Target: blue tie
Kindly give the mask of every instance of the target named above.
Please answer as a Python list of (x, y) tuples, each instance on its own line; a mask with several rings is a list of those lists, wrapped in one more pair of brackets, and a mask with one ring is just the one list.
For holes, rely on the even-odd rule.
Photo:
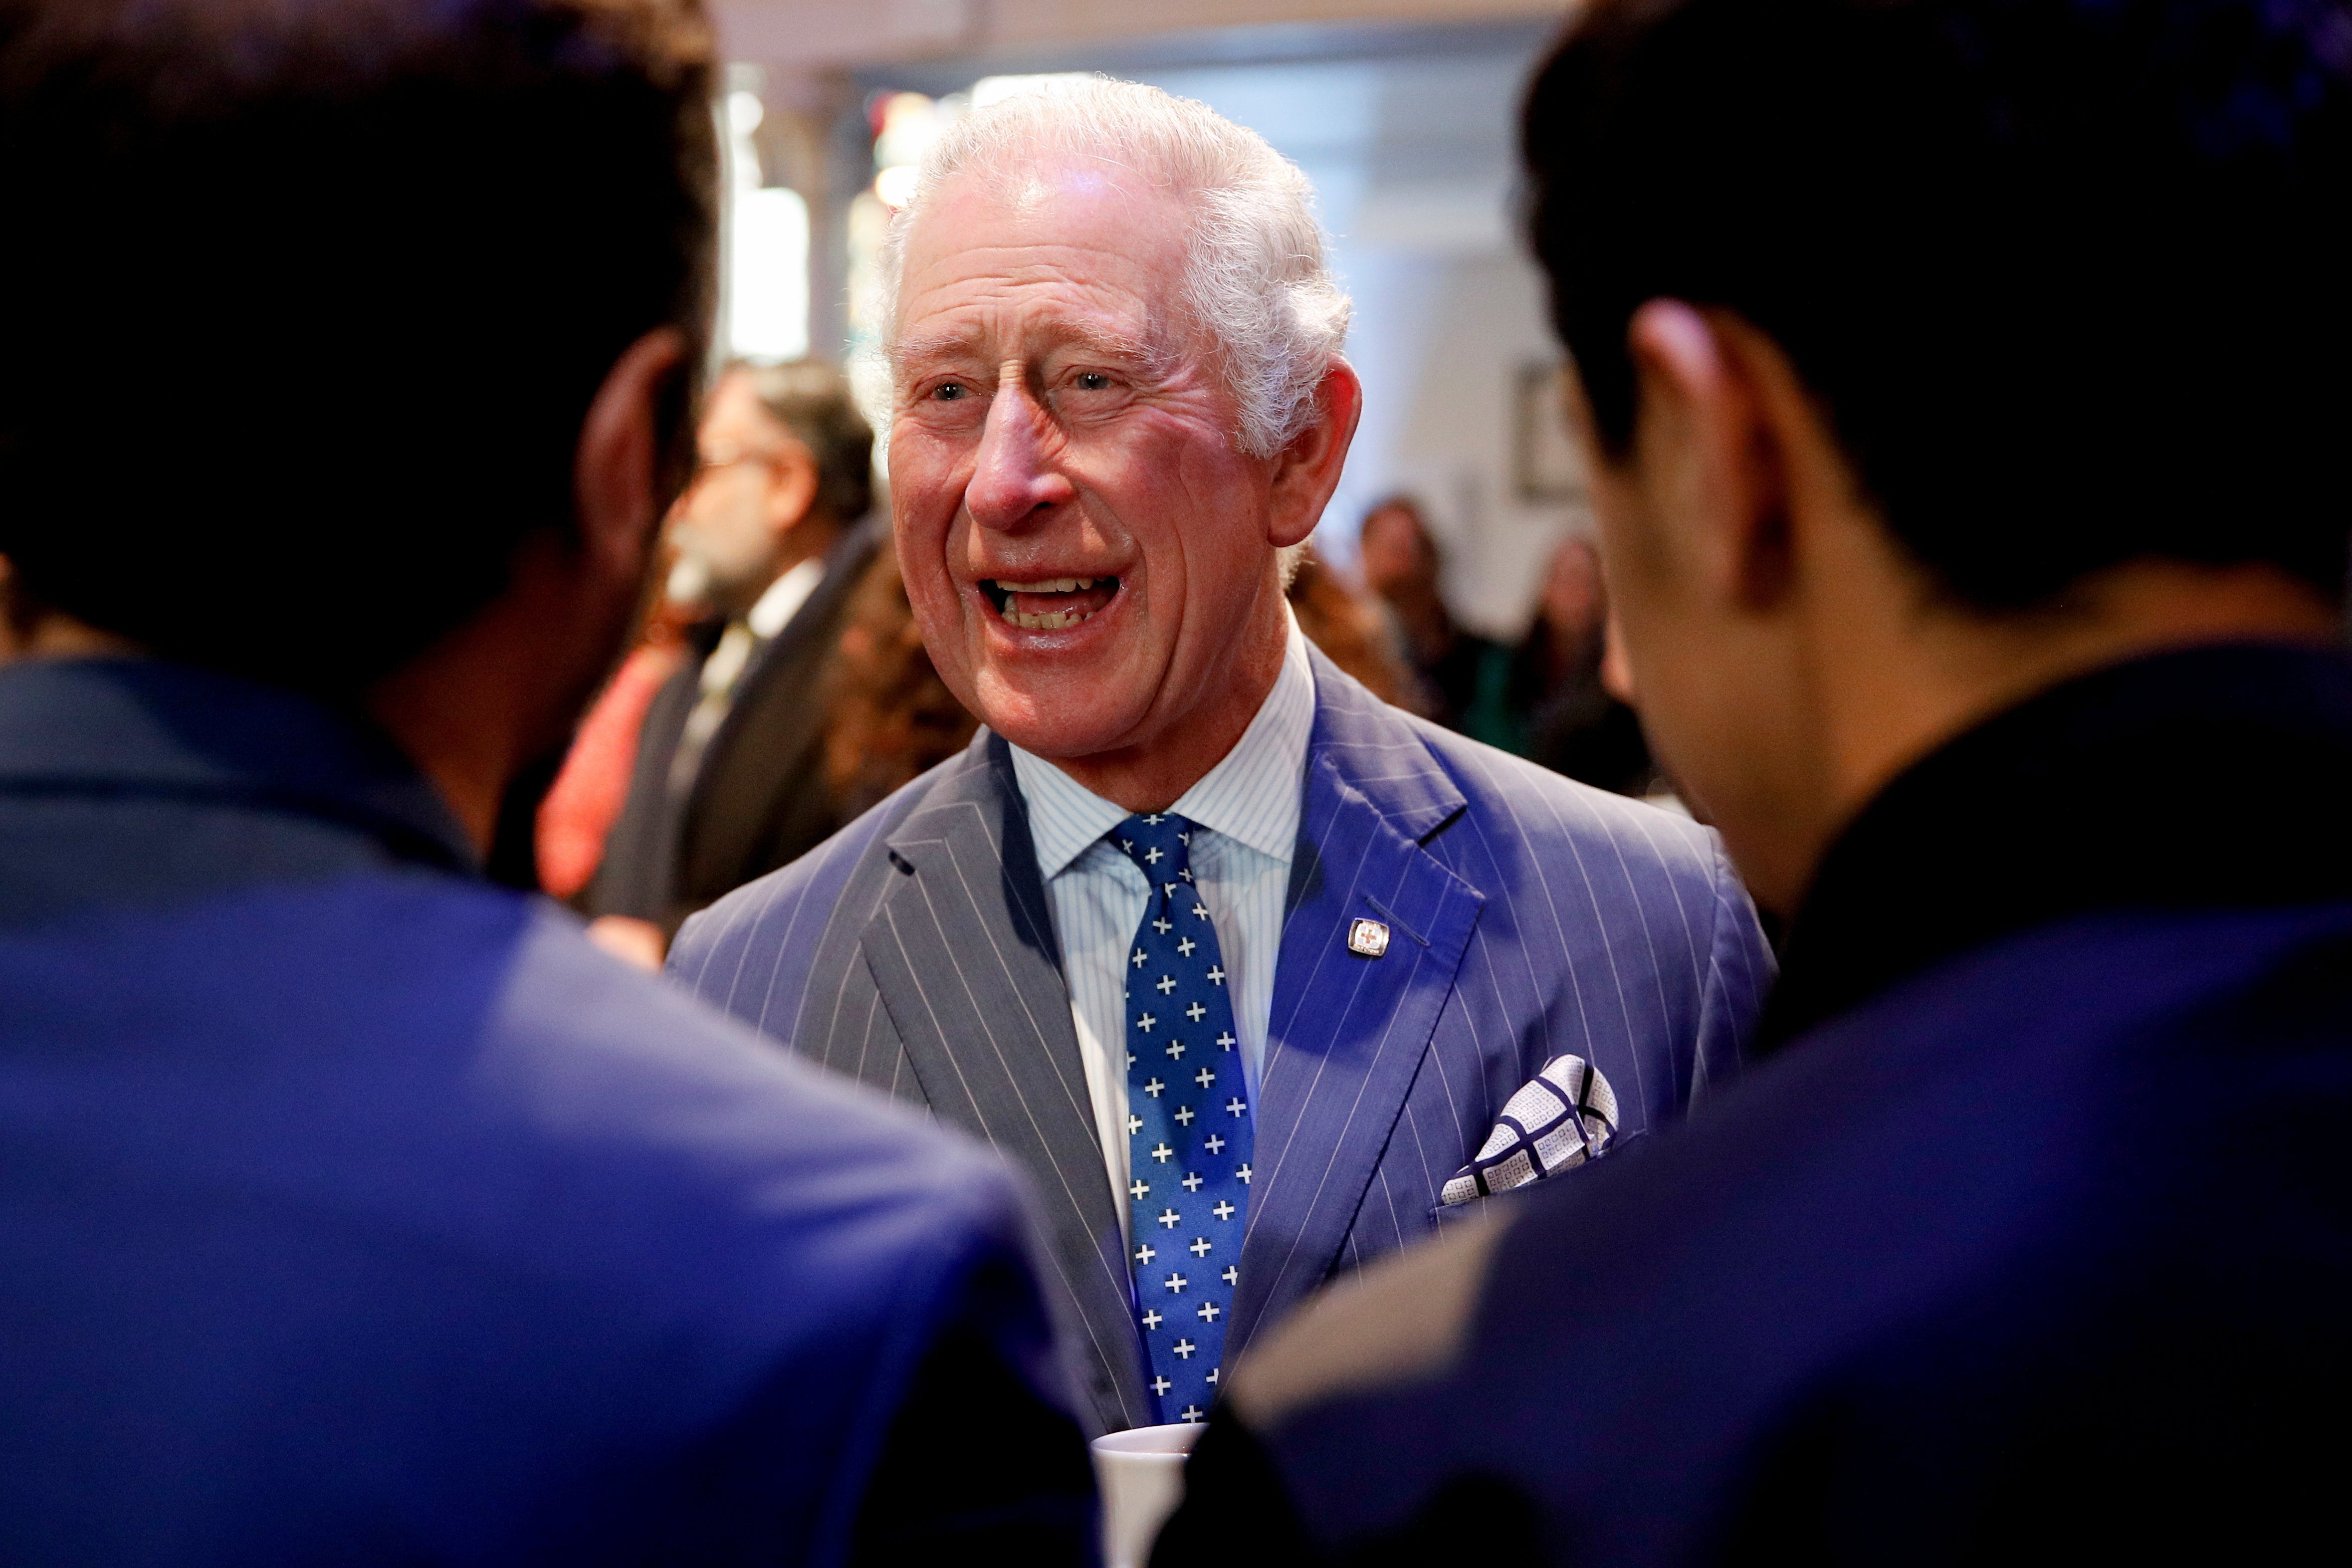
[(1224, 1335), (1235, 1288), (1251, 1176), (1251, 1121), (1225, 971), (1210, 913), (1195, 891), (1188, 858), (1192, 823), (1165, 813), (1128, 818), (1110, 836), (1152, 885), (1127, 967), (1127, 1059), (1135, 1296), (1150, 1380), (1162, 1422), (1203, 1420), (1220, 1382)]

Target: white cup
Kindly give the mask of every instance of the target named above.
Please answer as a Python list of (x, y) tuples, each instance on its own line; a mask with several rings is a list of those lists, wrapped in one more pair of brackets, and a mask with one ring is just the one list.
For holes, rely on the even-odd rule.
[(1101, 1498), (1106, 1568), (1144, 1568), (1159, 1530), (1181, 1500), (1183, 1465), (1204, 1427), (1195, 1422), (1143, 1427), (1095, 1438), (1090, 1445)]

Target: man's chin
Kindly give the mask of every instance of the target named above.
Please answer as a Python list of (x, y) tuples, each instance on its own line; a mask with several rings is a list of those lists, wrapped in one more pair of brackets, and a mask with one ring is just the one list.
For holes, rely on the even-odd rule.
[(1054, 682), (1049, 689), (983, 678), (978, 702), (978, 714), (992, 731), (1031, 754), (1055, 761), (1073, 761), (1118, 749), (1131, 743), (1137, 719), (1125, 703), (1106, 703), (1097, 685), (1082, 682)]

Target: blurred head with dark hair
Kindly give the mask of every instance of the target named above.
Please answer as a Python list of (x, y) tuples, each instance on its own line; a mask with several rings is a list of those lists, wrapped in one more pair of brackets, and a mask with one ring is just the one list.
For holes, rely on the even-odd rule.
[(1384, 497), (1366, 512), (1359, 538), (1360, 570), (1368, 589), (1384, 598), (1398, 598), (1415, 591), (1435, 592), (1443, 560), (1417, 500), (1402, 492)]
[(1610, 576), (1654, 739), (1727, 832), (1768, 902), (1792, 897), (1828, 829), (1906, 762), (1975, 719), (2070, 674), (2173, 643), (2329, 632), (2341, 597), (2352, 495), (2344, 453), (2352, 420), (2352, 13), (2341, 0), (1601, 0), (1579, 19), (1532, 89), (1523, 128), (1533, 243), (1551, 278), (1554, 320), (1575, 358)]
[(581, 518), (592, 410), (631, 350), (668, 332), (650, 373), (652, 484), (659, 500), (684, 479), (688, 396), (708, 318), (714, 205), (708, 34), (689, 0), (0, 0), (0, 204), (12, 229), (0, 265), (0, 544), (39, 603), (157, 653), (351, 699), (457, 630), (512, 588), (518, 552), (530, 543), (594, 553)]
[(1633, 442), (1638, 390), (1626, 330), (1637, 307), (1658, 297), (1728, 308), (1773, 339), (1822, 408), (1864, 491), (1910, 554), (1953, 599), (1996, 611), (2048, 603), (2087, 572), (2138, 557), (2276, 563), (2332, 594), (2341, 589), (2352, 493), (2343, 459), (2352, 382), (2331, 370), (2352, 354), (2352, 10), (2328, 0), (1602, 0), (1540, 78), (1525, 120), (1536, 247), (1552, 277), (1555, 319), (1578, 364), (1601, 444), (1621, 457)]

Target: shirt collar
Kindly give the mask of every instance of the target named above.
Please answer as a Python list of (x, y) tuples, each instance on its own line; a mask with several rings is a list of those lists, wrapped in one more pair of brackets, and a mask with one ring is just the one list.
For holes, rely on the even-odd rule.
[(771, 639), (780, 633), (807, 601), (826, 573), (826, 559), (819, 554), (801, 561), (778, 577), (746, 614), (745, 622), (753, 634), (761, 639)]
[(2240, 644), (2167, 653), (2101, 670), (2045, 691), (1949, 742), (1886, 785), (1830, 846), (1790, 926), (1780, 977), (1759, 1027), (1759, 1050), (1769, 1051), (1910, 977), (1969, 950), (2044, 924), (2102, 911), (2261, 906), (2352, 897), (2352, 822), (2342, 804), (2352, 793), (2352, 663), (2336, 653)]
[[(1204, 829), (1228, 836), (1286, 866), (1293, 857), (1301, 815), (1302, 779), (1314, 721), (1316, 690), (1305, 637), (1286, 607), (1287, 628), (1284, 656), (1276, 684), (1234, 748), (1181, 797), (1171, 810)], [(1125, 809), (1089, 791), (1049, 761), (1007, 744), (1026, 806), (1041, 877), (1052, 881), (1129, 814)]]

